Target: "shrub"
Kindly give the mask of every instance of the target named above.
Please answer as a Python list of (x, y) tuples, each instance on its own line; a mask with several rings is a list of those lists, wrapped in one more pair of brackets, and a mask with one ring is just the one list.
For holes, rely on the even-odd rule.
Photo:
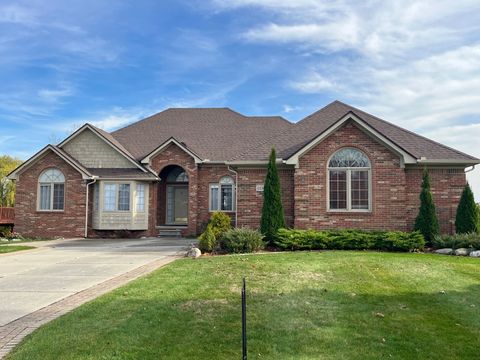
[(14, 235), (14, 234), (11, 227), (9, 226), (0, 226), (0, 237), (1, 237), (9, 239), (13, 237)]
[(478, 231), (478, 217), (477, 206), (475, 202), (473, 193), (468, 183), (467, 183), (463, 191), (457, 208), (455, 224), (456, 231), (458, 234), (473, 233)]
[(199, 249), (203, 252), (211, 252), (215, 249), (217, 241), (212, 229), (211, 225), (207, 225), (207, 227), (205, 231), (200, 235), (199, 240)]
[(433, 244), (435, 248), (449, 248), (456, 249), (461, 248), (480, 249), (480, 234), (474, 233), (470, 233), (468, 234), (442, 235), (436, 236)]
[(238, 228), (232, 229), (223, 234), (219, 242), (220, 249), (225, 252), (230, 253), (249, 253), (257, 251), (263, 248), (264, 244), (263, 239), (264, 237), (259, 231), (244, 227), (245, 228)]
[(396, 231), (370, 231), (348, 230), (331, 230), (325, 231), (280, 229), (276, 240), (275, 245), (284, 250), (312, 250), (331, 249), (354, 250), (367, 250), (372, 249), (394, 251), (410, 251), (423, 249), (425, 242), (422, 234), (418, 232), (409, 233)]
[(285, 227), (285, 223), (283, 207), (281, 197), (281, 187), (276, 162), (276, 156), (275, 149), (272, 148), (269, 160), (266, 178), (264, 184), (263, 201), (261, 221), (261, 233), (264, 234), (267, 241), (272, 243), (279, 229)]
[(423, 235), (427, 244), (431, 245), (433, 241), (435, 236), (439, 234), (439, 225), (433, 200), (432, 194), (430, 188), (430, 182), (429, 175), (426, 168), (424, 171), (421, 189), (420, 198), (420, 207), (418, 215), (415, 221), (414, 229), (421, 232)]
[(214, 251), (217, 247), (217, 243), (224, 233), (231, 229), (231, 218), (226, 214), (220, 211), (216, 211), (211, 215), (210, 220), (207, 226), (205, 231), (200, 235), (199, 240), (199, 247), (202, 252), (210, 252)]

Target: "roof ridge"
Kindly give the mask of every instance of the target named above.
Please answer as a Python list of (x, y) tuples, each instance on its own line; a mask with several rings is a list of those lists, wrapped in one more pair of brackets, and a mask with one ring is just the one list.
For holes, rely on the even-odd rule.
[[(443, 144), (431, 139), (404, 128), (391, 122), (387, 121), (353, 106), (344, 103), (337, 100), (335, 101), (354, 110), (364, 114), (372, 117), (381, 122), (385, 123), (398, 129), (405, 132), (428, 141), (435, 144), (443, 147), (447, 149), (455, 152), (460, 155), (466, 156), (473, 160), (478, 158), (473, 157), (470, 155), (458, 150), (451, 147)], [(401, 147), (398, 143), (394, 141), (380, 130), (376, 129), (378, 131), (395, 143)]]

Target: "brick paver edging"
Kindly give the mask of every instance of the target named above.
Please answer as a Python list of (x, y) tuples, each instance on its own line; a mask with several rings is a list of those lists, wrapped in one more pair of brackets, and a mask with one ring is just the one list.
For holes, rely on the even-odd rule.
[(0, 360), (15, 347), (26, 336), (41, 326), (85, 303), (96, 298), (141, 276), (149, 273), (181, 257), (180, 255), (172, 255), (149, 263), (123, 274), (69, 296), (56, 302), (13, 321), (3, 326), (0, 326)]

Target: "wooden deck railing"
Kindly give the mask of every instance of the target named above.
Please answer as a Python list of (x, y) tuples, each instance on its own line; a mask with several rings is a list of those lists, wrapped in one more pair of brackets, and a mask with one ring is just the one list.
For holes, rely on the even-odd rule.
[(15, 212), (13, 207), (0, 207), (0, 224), (14, 224)]

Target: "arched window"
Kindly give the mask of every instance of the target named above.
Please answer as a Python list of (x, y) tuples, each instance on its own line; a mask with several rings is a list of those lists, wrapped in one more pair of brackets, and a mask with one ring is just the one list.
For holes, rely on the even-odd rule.
[(177, 167), (170, 171), (166, 179), (166, 181), (170, 183), (179, 182), (188, 182), (188, 176), (184, 170), (180, 167)]
[(235, 203), (235, 197), (234, 180), (229, 176), (225, 176), (220, 179), (219, 183), (210, 184), (210, 211), (234, 211)]
[(354, 211), (369, 211), (371, 208), (371, 187), (370, 182), (371, 166), (368, 157), (362, 152), (353, 148), (343, 148), (332, 155), (328, 163), (329, 187), (329, 198), (328, 200), (329, 210)]
[(62, 172), (57, 169), (51, 168), (44, 171), (40, 176), (38, 181), (39, 183), (39, 199), (38, 208), (39, 210), (54, 211), (64, 210), (65, 181), (65, 178)]

